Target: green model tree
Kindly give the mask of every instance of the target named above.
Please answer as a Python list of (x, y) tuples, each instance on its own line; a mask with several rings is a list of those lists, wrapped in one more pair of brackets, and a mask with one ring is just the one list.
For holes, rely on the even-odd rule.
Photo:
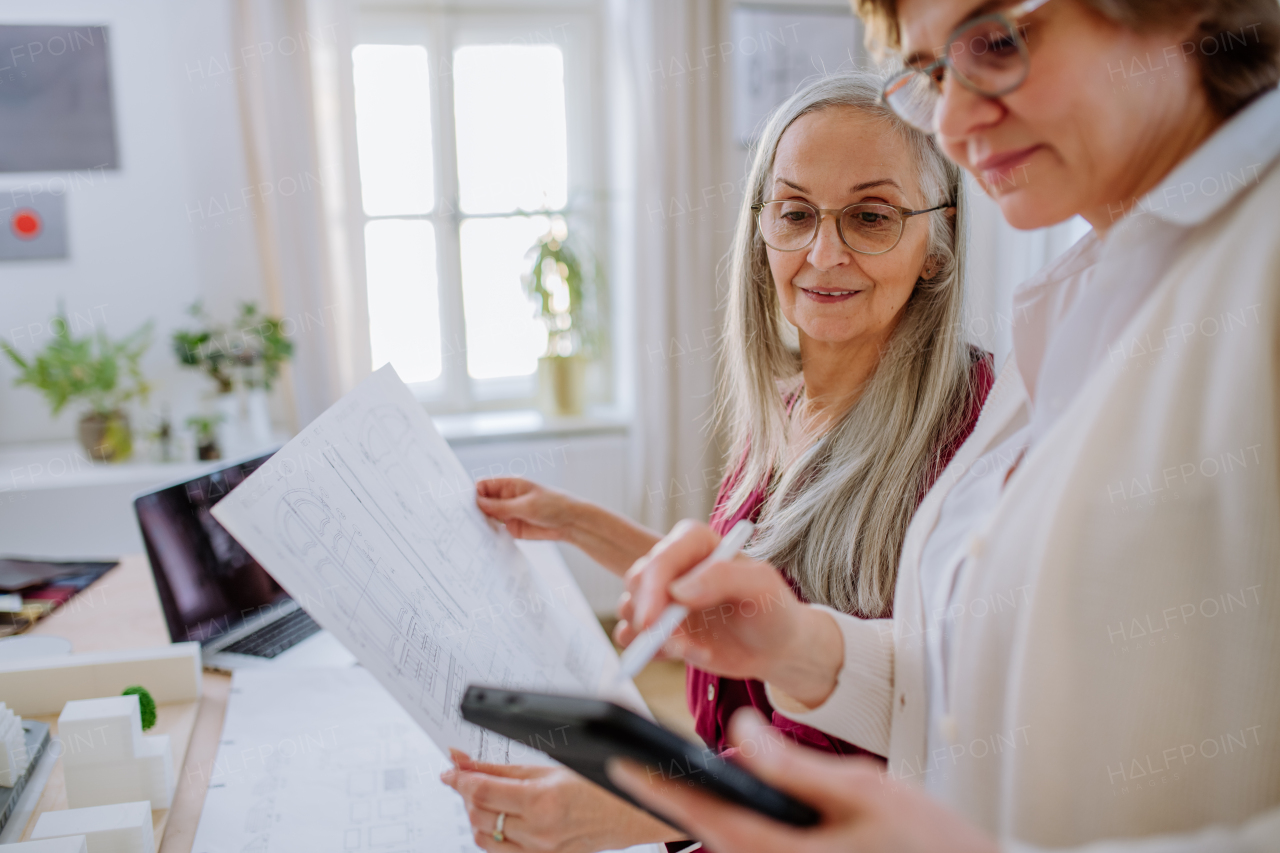
[(145, 731), (150, 729), (156, 724), (156, 704), (150, 693), (143, 686), (129, 686), (120, 695), (137, 695), (139, 699), (142, 729)]

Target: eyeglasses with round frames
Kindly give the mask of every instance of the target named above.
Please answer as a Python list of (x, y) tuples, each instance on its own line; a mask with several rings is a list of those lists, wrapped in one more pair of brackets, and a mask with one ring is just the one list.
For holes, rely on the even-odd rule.
[(949, 69), (964, 87), (984, 97), (998, 97), (1011, 93), (1025, 83), (1030, 67), (1029, 52), (1018, 21), (1047, 4), (1050, 0), (1025, 0), (1003, 12), (983, 15), (961, 24), (951, 35), (945, 53), (926, 67), (906, 69), (890, 78), (882, 89), (881, 100), (906, 122), (928, 134), (936, 131), (936, 110), (941, 99), (943, 74)]
[(900, 242), (908, 218), (949, 208), (954, 205), (949, 203), (925, 210), (915, 210), (884, 203), (857, 203), (841, 209), (822, 209), (800, 200), (776, 200), (752, 204), (751, 208), (756, 214), (757, 226), (766, 245), (778, 251), (792, 252), (806, 250), (816, 241), (822, 218), (834, 215), (842, 242), (851, 250), (860, 254), (877, 255), (889, 252)]

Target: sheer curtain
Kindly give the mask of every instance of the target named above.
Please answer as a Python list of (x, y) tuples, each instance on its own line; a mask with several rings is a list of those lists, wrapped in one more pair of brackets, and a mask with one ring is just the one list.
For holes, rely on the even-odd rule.
[(682, 517), (707, 518), (722, 463), (718, 447), (709, 430), (724, 282), (716, 273), (729, 245), (737, 200), (736, 192), (727, 197), (720, 188), (737, 184), (724, 155), (725, 112), (722, 79), (729, 70), (708, 63), (705, 52), (724, 42), (726, 5), (716, 0), (614, 0), (609, 7), (609, 24), (616, 55), (622, 57), (611, 83), (614, 113), (609, 119), (615, 139), (614, 280), (618, 284), (619, 356), (633, 396), (633, 488), (636, 516), (648, 525), (664, 531)]
[(1030, 231), (1018, 231), (1005, 221), (996, 203), (982, 193), (973, 180), (967, 178), (970, 204), (968, 295), (966, 330), (971, 340), (995, 354), (997, 367), (1002, 366), (1012, 348), (1012, 295), (1016, 287), (1061, 254), (1089, 231), (1089, 225), (1078, 217), (1052, 227)]
[(283, 317), (296, 350), (286, 378), (294, 428), (303, 427), (363, 377), (369, 368), (368, 327), (364, 287), (362, 242), (352, 239), (352, 199), (359, 200), (355, 162), (353, 105), (350, 62), (355, 0), (237, 0), (234, 6), (235, 38), (244, 68), (238, 79), (243, 129), (250, 179), (258, 189), (251, 194), (268, 310)]

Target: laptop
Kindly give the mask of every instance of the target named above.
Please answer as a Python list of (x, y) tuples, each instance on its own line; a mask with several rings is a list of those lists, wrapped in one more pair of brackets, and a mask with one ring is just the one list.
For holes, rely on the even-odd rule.
[(201, 643), (204, 667), (223, 671), (262, 666), (351, 666), (356, 658), (308, 615), (209, 513), (213, 506), (272, 456), (272, 452), (224, 464), (198, 477), (166, 486), (135, 496), (134, 505), (172, 642), (196, 641)]

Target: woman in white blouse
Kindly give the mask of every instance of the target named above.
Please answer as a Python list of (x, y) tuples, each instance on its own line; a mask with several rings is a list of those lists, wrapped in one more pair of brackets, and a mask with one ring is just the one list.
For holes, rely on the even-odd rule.
[(756, 721), (739, 720), (744, 762), (824, 812), (819, 829), (797, 831), (622, 767), (619, 782), (721, 851), (1086, 849), (1090, 851), (1280, 851), (1280, 91), (1280, 5), (1273, 0), (1032, 0), (1018, 4), (972, 0), (858, 0), (871, 34), (903, 56), (907, 70), (887, 83), (885, 96), (903, 118), (936, 132), (945, 151), (975, 176), (1016, 228), (1041, 228), (1080, 214), (1095, 228), (1080, 244), (1019, 289), (1014, 298), (1014, 347), (971, 437), (917, 511), (904, 544), (891, 620), (862, 620), (797, 602), (772, 566), (745, 558), (690, 572), (717, 540), (704, 526), (684, 524), (631, 573), (618, 638), (627, 642), (673, 598), (723, 620), (717, 631), (687, 631), (671, 643), (691, 664), (724, 676), (765, 680), (775, 709), (890, 759), (888, 773), (840, 764), (781, 743)]

